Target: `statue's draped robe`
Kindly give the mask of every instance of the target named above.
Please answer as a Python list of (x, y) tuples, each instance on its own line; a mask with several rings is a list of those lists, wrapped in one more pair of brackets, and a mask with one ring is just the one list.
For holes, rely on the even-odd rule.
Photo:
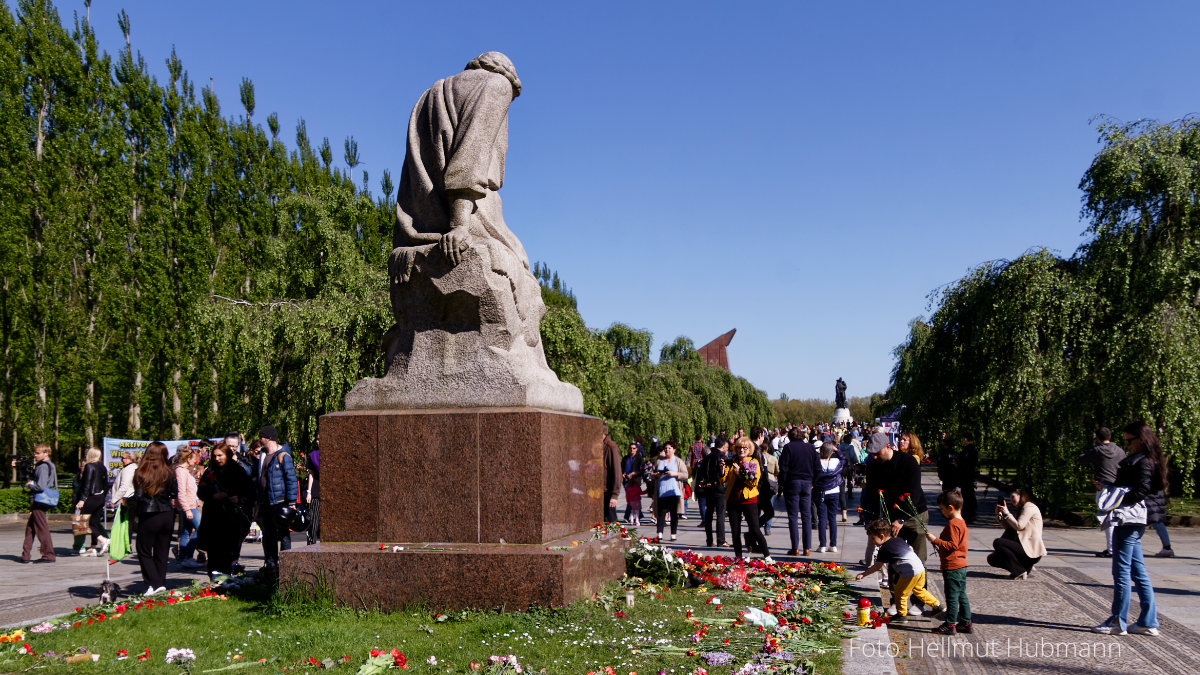
[[(460, 196), (475, 200), (480, 218), (475, 221), (483, 231), (472, 230), (472, 234), (492, 239), (508, 248), (527, 269), (530, 265), (523, 247), (504, 222), (497, 190), (503, 185), (508, 136), (507, 112), (513, 97), (512, 85), (503, 75), (477, 69), (465, 71), (437, 82), (422, 95), (412, 112), (409, 124), (406, 159), (402, 171), (397, 198), (399, 207), (412, 219), (414, 229), (420, 233), (443, 234), (450, 229), (450, 200)], [(393, 248), (413, 245), (398, 227), (394, 235)]]

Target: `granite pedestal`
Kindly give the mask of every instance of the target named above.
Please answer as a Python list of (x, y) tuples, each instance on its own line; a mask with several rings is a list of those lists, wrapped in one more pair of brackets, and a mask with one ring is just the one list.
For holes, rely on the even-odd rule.
[(280, 554), (281, 583), (311, 583), (319, 578), (331, 586), (340, 604), (394, 609), (416, 600), (436, 607), (524, 607), (534, 604), (565, 604), (590, 593), (623, 573), (625, 544), (621, 539), (592, 540), (591, 528), (602, 519), (602, 421), (586, 415), (528, 408), (480, 408), (466, 409), (337, 412), (321, 417), (321, 544)]

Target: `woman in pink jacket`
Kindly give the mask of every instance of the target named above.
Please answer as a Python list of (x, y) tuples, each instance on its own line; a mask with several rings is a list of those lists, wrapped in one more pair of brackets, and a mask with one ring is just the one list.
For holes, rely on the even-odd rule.
[(204, 566), (194, 559), (197, 540), (197, 532), (201, 519), (201, 511), (197, 493), (197, 482), (194, 476), (194, 470), (200, 459), (199, 452), (188, 447), (180, 447), (175, 458), (174, 470), (178, 488), (178, 496), (174, 503), (179, 516), (180, 528), (177, 559), (182, 562), (182, 567), (189, 569), (198, 569)]

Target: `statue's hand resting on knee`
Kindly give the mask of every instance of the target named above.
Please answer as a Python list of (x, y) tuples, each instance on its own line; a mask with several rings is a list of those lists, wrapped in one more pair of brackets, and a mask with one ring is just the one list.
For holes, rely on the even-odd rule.
[(460, 261), (461, 254), (468, 246), (467, 238), (469, 221), (474, 208), (474, 202), (469, 199), (460, 197), (454, 199), (451, 208), (452, 212), (451, 229), (442, 236), (439, 245), (442, 252), (450, 261), (453, 265), (457, 265)]

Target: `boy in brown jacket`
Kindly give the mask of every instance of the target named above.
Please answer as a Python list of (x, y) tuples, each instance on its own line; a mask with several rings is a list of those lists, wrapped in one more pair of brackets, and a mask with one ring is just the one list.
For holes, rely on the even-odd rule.
[(966, 573), (969, 532), (961, 513), (963, 498), (958, 489), (940, 493), (937, 502), (947, 523), (939, 539), (926, 531), (926, 537), (936, 548), (940, 558), (944, 581), (946, 613), (944, 623), (932, 629), (935, 634), (952, 635), (957, 632), (972, 633), (971, 611), (966, 592)]

